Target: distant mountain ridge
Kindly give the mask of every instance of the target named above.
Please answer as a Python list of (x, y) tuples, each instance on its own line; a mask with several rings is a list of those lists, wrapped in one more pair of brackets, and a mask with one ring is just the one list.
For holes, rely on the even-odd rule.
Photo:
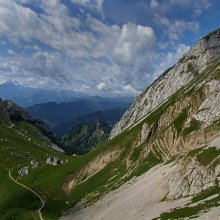
[[(59, 103), (54, 102), (39, 104), (34, 105), (27, 108), (27, 109), (33, 117), (42, 119), (49, 123), (52, 128), (56, 128), (60, 125), (74, 121), (75, 118), (83, 116), (97, 112), (101, 113), (102, 112), (112, 109), (126, 109), (131, 105), (131, 99), (127, 98), (114, 99), (99, 97), (92, 97), (90, 98), (83, 98), (79, 100), (73, 102)], [(88, 118), (92, 118), (89, 115)], [(119, 112), (123, 112), (121, 111), (119, 110)]]
[(106, 100), (110, 99), (108, 100), (114, 99), (119, 101), (121, 100), (125, 101), (126, 100), (130, 102), (133, 101), (134, 97), (133, 96), (123, 97), (125, 96), (111, 97), (106, 97), (92, 96), (84, 93), (72, 91), (73, 90), (61, 90), (45, 88), (32, 87), (24, 86), (14, 81), (7, 81), (5, 82), (0, 84), (0, 98), (6, 99), (10, 100), (19, 105), (23, 107), (28, 107), (37, 104), (39, 104), (51, 102), (62, 103), (67, 102), (71, 102), (83, 99), (90, 99), (95, 100), (98, 102), (105, 99)]
[(124, 112), (127, 110), (127, 107), (123, 107), (125, 108), (115, 108), (103, 111), (97, 111), (84, 115), (75, 117), (74, 119), (64, 123), (62, 123), (57, 126), (53, 128), (53, 131), (56, 135), (61, 136), (68, 133), (72, 130), (72, 128), (78, 124), (85, 123), (93, 123), (97, 120), (99, 120), (105, 122), (110, 128), (118, 121), (119, 121)]
[(33, 87), (26, 87), (19, 84), (13, 81), (7, 81), (7, 82), (0, 84), (0, 98), (7, 99), (12, 101), (23, 107), (27, 107), (38, 103), (42, 103), (54, 101), (59, 103), (60, 102), (65, 102), (77, 100), (82, 97), (84, 97), (87, 95), (71, 91), (66, 90), (62, 90), (60, 91), (49, 89), (45, 89)]

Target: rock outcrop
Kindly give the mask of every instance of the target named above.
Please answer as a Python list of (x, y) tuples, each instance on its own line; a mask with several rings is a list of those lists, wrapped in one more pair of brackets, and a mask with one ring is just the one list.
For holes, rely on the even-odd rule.
[[(59, 146), (61, 146), (60, 142), (59, 144), (58, 142), (54, 136), (49, 126), (45, 122), (40, 119), (36, 119), (31, 116), (26, 110), (9, 100), (2, 100), (0, 97), (0, 115), (4, 116), (9, 118), (12, 123), (11, 122), (11, 126), (14, 126), (13, 122), (14, 123), (21, 121), (25, 121), (33, 125), (38, 128), (42, 135), (49, 139), (51, 142)], [(64, 150), (58, 149), (58, 151), (62, 151)]]
[(188, 196), (194, 195), (213, 187), (218, 187), (220, 179), (220, 165), (216, 165), (211, 168), (210, 169), (210, 164), (206, 166), (202, 164), (194, 157), (192, 158), (188, 157), (180, 161), (175, 170), (169, 178), (168, 187), (168, 193), (166, 197), (169, 199), (175, 199)]
[(36, 160), (31, 160), (31, 164), (32, 168), (33, 169), (37, 168), (39, 164)]
[(29, 167), (22, 167), (19, 171), (18, 173), (20, 177), (22, 177), (28, 175), (29, 171)]
[(56, 166), (59, 162), (59, 159), (57, 157), (53, 156), (49, 156), (46, 161), (46, 164), (52, 165)]

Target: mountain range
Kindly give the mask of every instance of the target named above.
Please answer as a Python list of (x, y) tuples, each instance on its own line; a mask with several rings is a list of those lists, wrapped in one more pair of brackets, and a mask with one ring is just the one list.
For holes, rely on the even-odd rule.
[(110, 128), (112, 128), (115, 123), (120, 120), (121, 117), (128, 107), (123, 107), (125, 108), (115, 108), (103, 111), (96, 111), (85, 115), (74, 117), (74, 119), (60, 124), (53, 128), (53, 131), (55, 135), (60, 136), (64, 135), (71, 131), (76, 125), (83, 124), (83, 123), (92, 124), (96, 123), (97, 120), (99, 120), (103, 122)]
[[(131, 102), (130, 98), (124, 98), (114, 99), (99, 97), (94, 97), (90, 98), (83, 98), (73, 102), (59, 103), (53, 102), (33, 105), (25, 109), (35, 118), (42, 120), (49, 124), (54, 134), (63, 146), (67, 153), (74, 154), (82, 154), (86, 153), (98, 144), (109, 139), (110, 131), (114, 124), (118, 121), (129, 106)], [(99, 122), (97, 127), (97, 121)]]
[(78, 100), (73, 102), (68, 102), (60, 103), (52, 102), (32, 105), (25, 109), (34, 117), (36, 118), (40, 118), (46, 121), (52, 128), (52, 129), (56, 127), (57, 128), (60, 124), (64, 124), (68, 122), (72, 121), (77, 117), (78, 117), (78, 121), (80, 116), (84, 116), (99, 111), (105, 112), (104, 111), (115, 109), (119, 109), (121, 108), (125, 110), (128, 108), (131, 103), (132, 98), (124, 98), (114, 99), (99, 97), (93, 97), (89, 98), (82, 98)]
[(73, 101), (77, 100), (82, 97), (86, 96), (83, 94), (67, 90), (57, 91), (59, 90), (51, 89), (46, 89), (34, 87), (27, 87), (13, 81), (8, 81), (1, 84), (0, 85), (0, 96), (1, 98), (10, 100), (14, 102), (23, 107), (27, 107), (36, 104), (40, 103), (53, 102), (59, 102), (57, 103), (64, 102)]

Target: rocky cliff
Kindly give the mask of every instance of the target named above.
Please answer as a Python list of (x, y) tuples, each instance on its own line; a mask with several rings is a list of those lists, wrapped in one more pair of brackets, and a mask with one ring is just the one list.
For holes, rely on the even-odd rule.
[(150, 86), (139, 96), (138, 96), (134, 102), (128, 110), (123, 116), (121, 120), (115, 125), (111, 132), (110, 139), (121, 133), (123, 131), (142, 119), (152, 111), (156, 108), (160, 106), (164, 101), (185, 85), (191, 81), (197, 76), (203, 72), (212, 62), (220, 57), (220, 28), (208, 35), (197, 42), (195, 46), (190, 49), (174, 66), (166, 71)]

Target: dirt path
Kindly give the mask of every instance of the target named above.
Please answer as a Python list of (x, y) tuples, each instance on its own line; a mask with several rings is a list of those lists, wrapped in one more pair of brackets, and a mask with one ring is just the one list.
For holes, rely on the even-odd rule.
[(12, 177), (11, 172), (12, 169), (9, 169), (2, 165), (0, 165), (2, 167), (8, 171), (8, 175), (10, 179), (18, 185), (19, 185), (33, 193), (33, 194), (39, 198), (41, 202), (41, 206), (37, 211), (37, 212), (39, 216), (40, 220), (44, 220), (42, 216), (42, 212), (41, 211), (44, 207), (45, 206), (45, 202), (43, 198), (37, 193), (33, 190), (25, 185), (21, 183), (20, 183)]

